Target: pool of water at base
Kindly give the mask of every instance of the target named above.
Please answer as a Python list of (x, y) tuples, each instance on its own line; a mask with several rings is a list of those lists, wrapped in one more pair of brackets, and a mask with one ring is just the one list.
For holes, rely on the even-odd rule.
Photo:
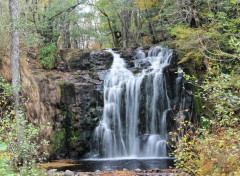
[(59, 168), (58, 167), (58, 171), (64, 171), (69, 170), (79, 172), (93, 172), (97, 170), (104, 171), (113, 171), (126, 169), (130, 171), (134, 170), (138, 168), (142, 170), (149, 170), (158, 168), (159, 169), (168, 169), (171, 165), (173, 168), (174, 164), (174, 158), (149, 158), (145, 159), (145, 158), (130, 159), (126, 159), (122, 158), (123, 159), (90, 159), (80, 160), (76, 162), (76, 165)]

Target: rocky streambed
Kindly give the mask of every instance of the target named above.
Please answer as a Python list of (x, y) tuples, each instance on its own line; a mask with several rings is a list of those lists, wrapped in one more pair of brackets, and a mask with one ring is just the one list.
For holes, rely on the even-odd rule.
[[(57, 170), (53, 169), (48, 171), (48, 176), (172, 176), (177, 175), (171, 170), (161, 170), (157, 169), (151, 170), (142, 170), (138, 169), (134, 171), (122, 170), (124, 171), (104, 171), (86, 172), (73, 172), (69, 170), (67, 170), (64, 172), (58, 172)], [(183, 174), (182, 176), (184, 176)]]
[(137, 159), (139, 160), (133, 159), (111, 160), (87, 160), (78, 161), (72, 160), (65, 160), (52, 162), (43, 164), (42, 167), (48, 170), (48, 176), (76, 176), (74, 175), (81, 176), (103, 176), (107, 175), (114, 176), (122, 175), (127, 176), (133, 176), (137, 175), (146, 176), (167, 176), (174, 175), (174, 171), (166, 168), (173, 165), (173, 160), (167, 159)]

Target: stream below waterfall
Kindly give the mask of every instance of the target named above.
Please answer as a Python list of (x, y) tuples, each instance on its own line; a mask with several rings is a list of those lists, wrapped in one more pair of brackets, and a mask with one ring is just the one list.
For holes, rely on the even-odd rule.
[(168, 169), (170, 165), (171, 166), (173, 167), (174, 166), (174, 162), (172, 158), (164, 158), (160, 159), (152, 158), (145, 159), (147, 158), (140, 158), (136, 159), (94, 159), (88, 159), (84, 160), (76, 161), (75, 165), (67, 166), (62, 167), (58, 168), (58, 171), (64, 171), (69, 170), (79, 172), (95, 172), (96, 170), (105, 171), (116, 171), (116, 170), (120, 171), (126, 169), (130, 171), (141, 168), (141, 170), (149, 170), (158, 168), (159, 169)]

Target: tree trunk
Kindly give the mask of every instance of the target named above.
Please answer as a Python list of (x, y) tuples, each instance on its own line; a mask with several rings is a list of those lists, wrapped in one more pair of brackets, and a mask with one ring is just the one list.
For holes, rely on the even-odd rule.
[(112, 28), (111, 21), (107, 13), (103, 10), (98, 7), (97, 7), (100, 12), (107, 18), (109, 29), (111, 33), (113, 43), (114, 47), (118, 47), (119, 45), (118, 38), (115, 38), (117, 37), (113, 34), (115, 34)]
[(190, 19), (190, 27), (194, 27), (197, 28), (201, 26), (199, 15), (198, 11), (195, 4), (195, 0), (190, 0), (189, 5), (190, 3), (189, 7)]
[(66, 28), (66, 36), (67, 48), (71, 48), (71, 41), (70, 37), (71, 39), (70, 34), (70, 22), (67, 22), (66, 26), (65, 30)]
[[(148, 25), (148, 29), (151, 36), (151, 40), (153, 41), (150, 41), (154, 44), (156, 44), (158, 42), (158, 38), (155, 31), (154, 27), (150, 18), (148, 17), (147, 19)], [(146, 8), (146, 14), (148, 14), (149, 17), (149, 13), (149, 12)]]
[(184, 20), (184, 16), (182, 12), (183, 12), (182, 1), (183, 0), (175, 0), (175, 2), (177, 9), (178, 14), (179, 16), (177, 17), (181, 19), (179, 20)]
[(128, 31), (127, 26), (128, 18), (128, 14), (127, 10), (122, 10), (121, 14), (122, 16), (122, 20), (124, 24), (122, 24), (122, 39), (123, 47), (126, 48), (128, 47)]
[(19, 51), (19, 33), (17, 28), (19, 16), (19, 11), (18, 0), (9, 0), (9, 4), (10, 20), (10, 51), (11, 63), (12, 81), (12, 85), (14, 94), (15, 104), (15, 109), (16, 113), (18, 112), (19, 104), (19, 96), (21, 81), (20, 74), (20, 70)]
[(70, 26), (68, 22), (65, 22), (67, 23), (61, 25), (61, 32), (63, 44), (62, 42), (62, 48), (69, 48), (71, 47), (70, 38), (69, 26)]
[(10, 50), (11, 66), (12, 80), (12, 84), (14, 100), (14, 107), (15, 111), (16, 123), (18, 124), (17, 129), (17, 137), (18, 145), (20, 145), (21, 141), (21, 137), (23, 134), (23, 128), (25, 128), (21, 126), (19, 110), (20, 103), (19, 102), (19, 98), (21, 82), (20, 70), (19, 51), (19, 33), (18, 29), (19, 15), (19, 4), (18, 0), (9, 0), (9, 4), (10, 22)]
[(1, 17), (3, 13), (2, 8), (2, 4), (1, 0), (0, 1), (0, 15)]

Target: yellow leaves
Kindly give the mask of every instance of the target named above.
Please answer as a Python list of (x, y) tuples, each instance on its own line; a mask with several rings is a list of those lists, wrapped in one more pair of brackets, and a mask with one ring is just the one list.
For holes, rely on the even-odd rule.
[(13, 109), (10, 113), (11, 115), (15, 115), (15, 111)]
[(139, 7), (137, 8), (143, 9), (150, 8), (154, 5), (160, 4), (159, 1), (160, 0), (135, 0), (135, 4)]
[(136, 1), (135, 0), (135, 4), (140, 8), (144, 7), (145, 5), (145, 3), (144, 2)]
[(39, 7), (44, 7), (48, 8), (49, 7), (49, 3), (48, 0), (44, 0), (39, 3)]
[(180, 64), (186, 62), (190, 59), (193, 54), (193, 52), (189, 52), (185, 54), (185, 56), (177, 63)]
[(220, 143), (218, 143), (218, 147), (222, 147), (222, 144)]

